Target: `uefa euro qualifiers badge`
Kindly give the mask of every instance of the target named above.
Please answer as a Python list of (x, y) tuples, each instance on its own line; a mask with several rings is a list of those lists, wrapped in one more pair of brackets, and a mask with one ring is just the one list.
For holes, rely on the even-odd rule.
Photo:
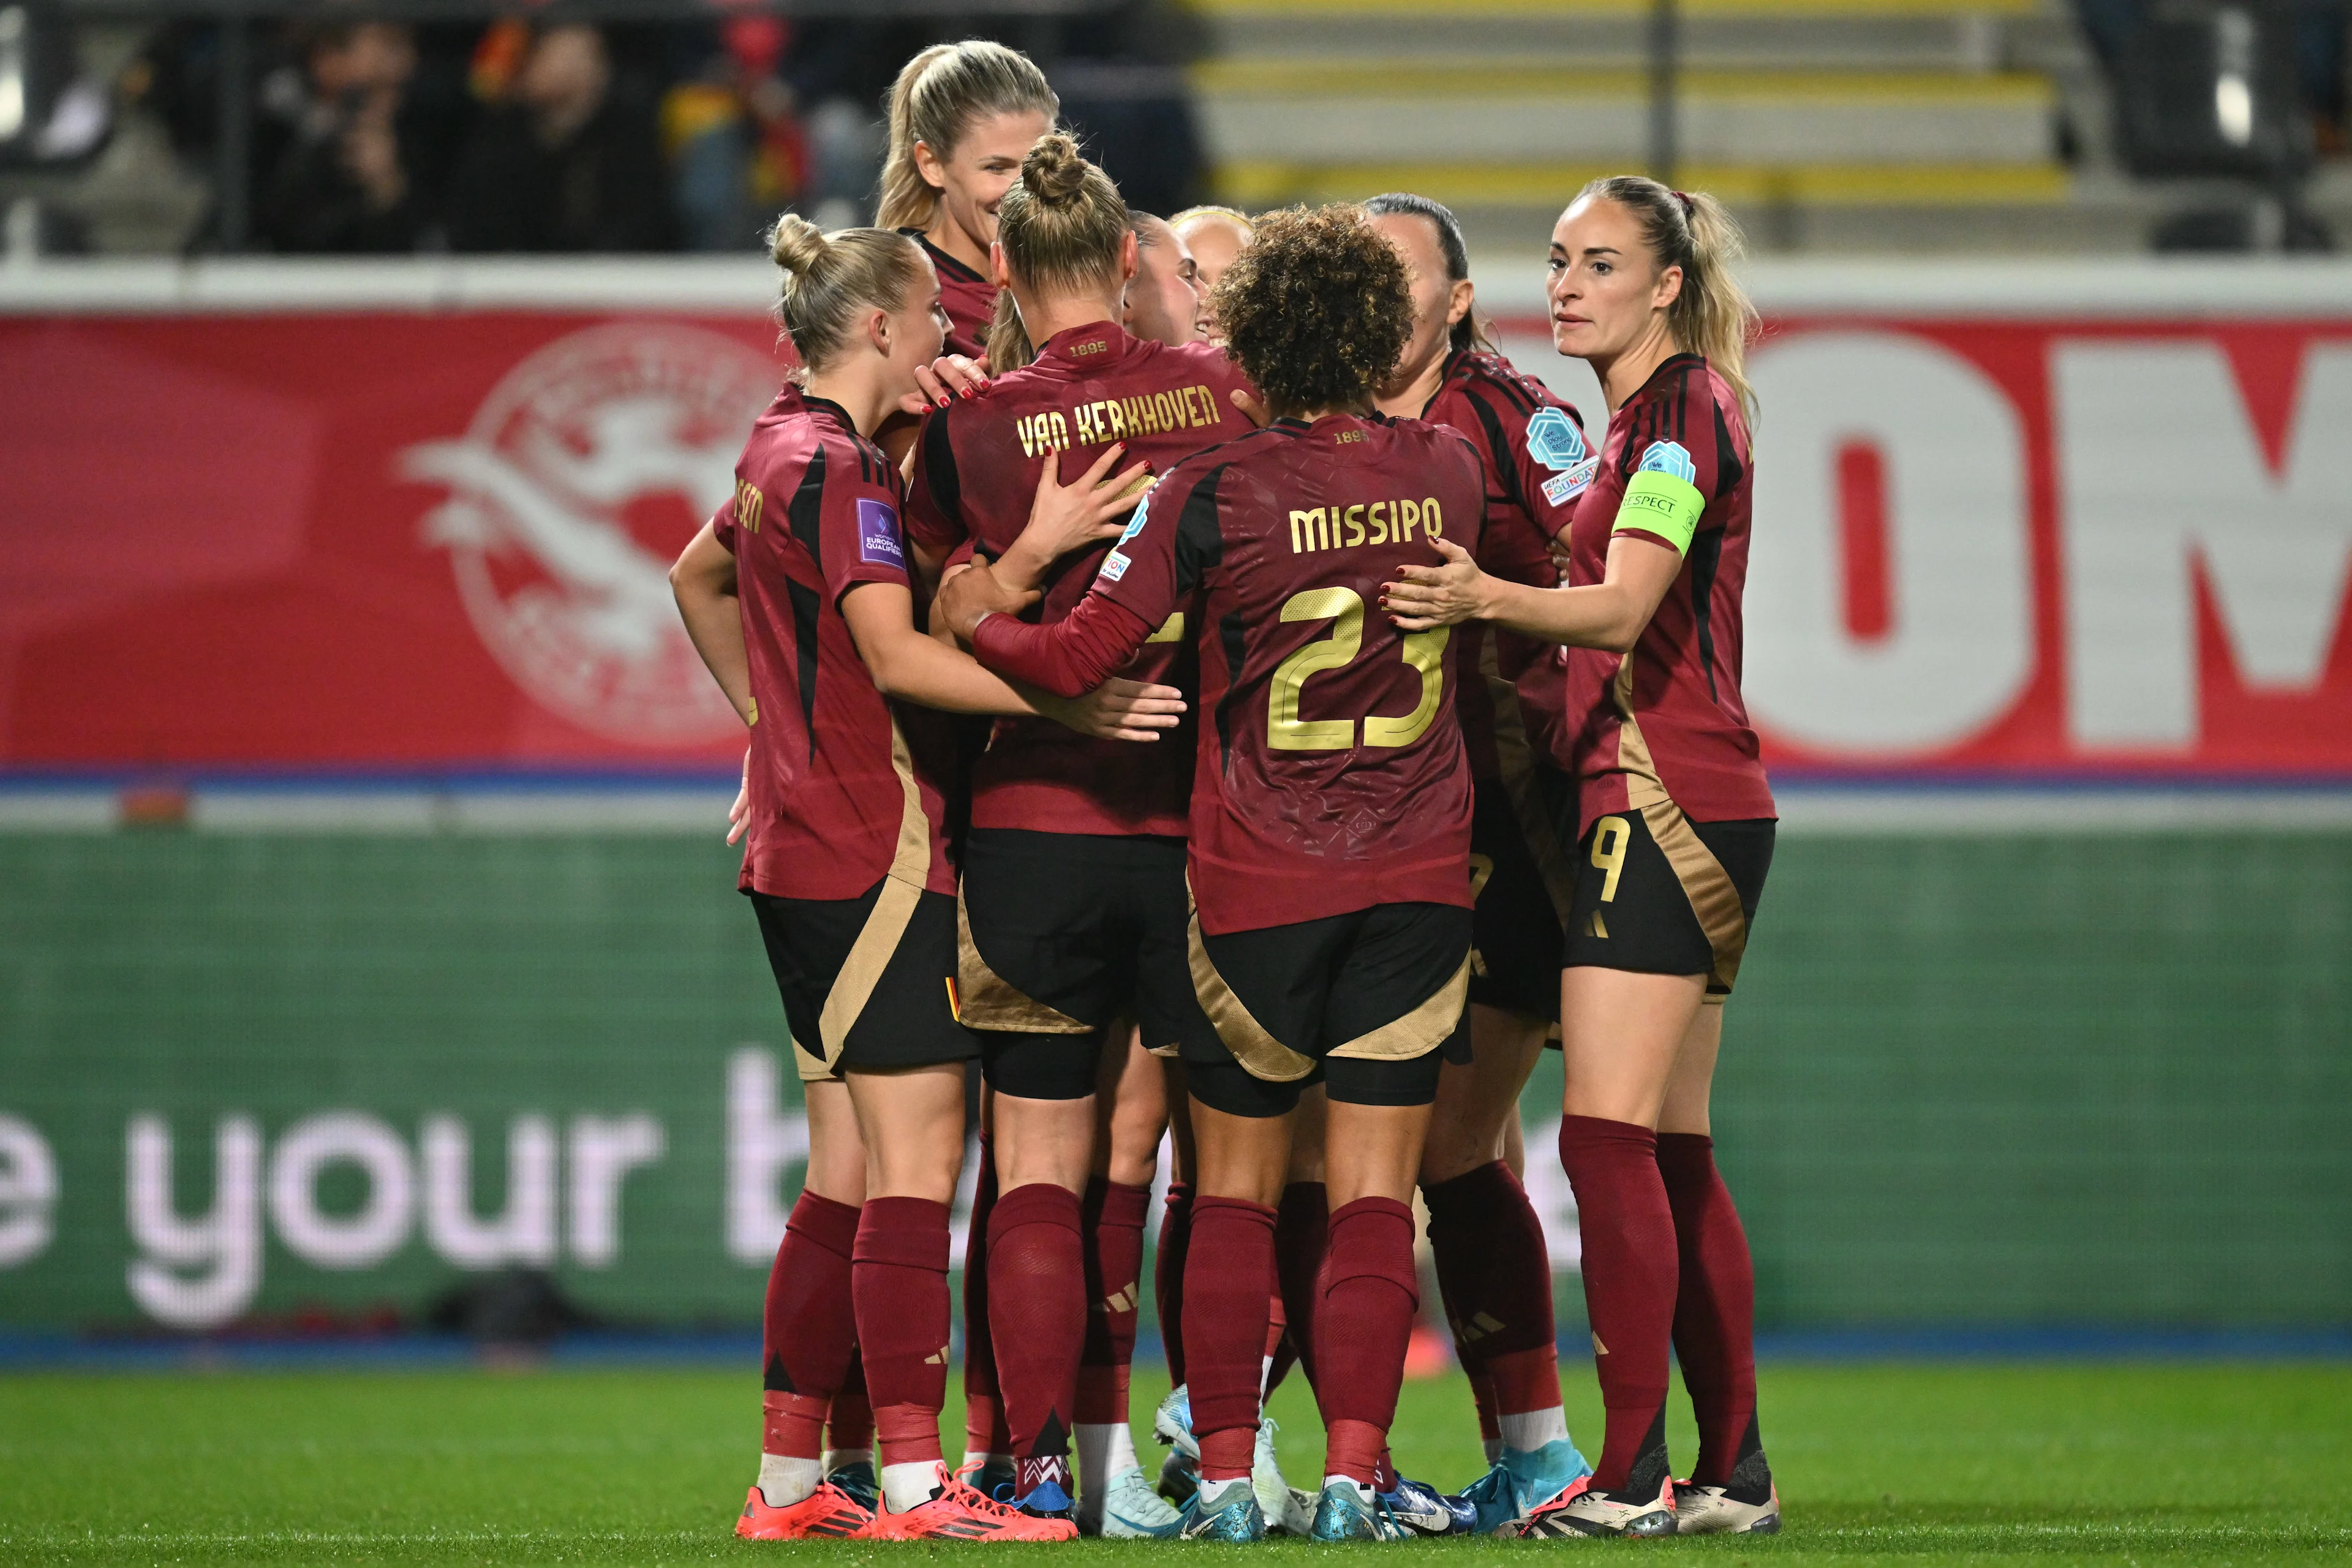
[(856, 502), (859, 559), (863, 563), (888, 565), (903, 571), (906, 563), (900, 537), (898, 513), (888, 502), (862, 497)]
[(1546, 500), (1555, 506), (1563, 504), (1587, 489), (1597, 471), (1598, 462), (1575, 423), (1560, 408), (1546, 406), (1536, 411), (1526, 426), (1525, 440), (1528, 452), (1555, 474), (1541, 486)]
[(411, 446), (401, 455), (401, 477), (443, 487), (447, 495), (424, 517), (424, 544), (447, 551), (464, 607), (483, 642), (517, 686), (545, 708), (591, 732), (647, 746), (697, 745), (741, 736), (741, 722), (686, 638), (666, 574), (696, 529), (737, 493), (736, 460), (755, 419), (774, 397), (779, 377), (772, 360), (736, 340), (683, 324), (627, 321), (566, 334), (517, 363), (487, 395), (463, 436)]

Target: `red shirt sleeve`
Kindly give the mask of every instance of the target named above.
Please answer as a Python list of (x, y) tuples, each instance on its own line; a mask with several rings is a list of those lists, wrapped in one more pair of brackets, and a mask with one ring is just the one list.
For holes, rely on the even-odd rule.
[(737, 554), (738, 513), (745, 504), (744, 498), (747, 486), (739, 479), (736, 493), (719, 508), (710, 520), (716, 542), (730, 554)]
[(970, 539), (970, 530), (962, 513), (960, 479), (947, 410), (935, 410), (926, 414), (917, 440), (916, 456), (910, 479), (905, 525), (908, 535), (926, 552), (950, 552)]
[(836, 604), (850, 588), (863, 583), (890, 583), (910, 587), (900, 514), (900, 497), (893, 486), (859, 478), (853, 469), (830, 477), (824, 486), (820, 513), (819, 554), (828, 596)]
[(980, 663), (992, 671), (1064, 698), (1076, 698), (1102, 684), (1140, 649), (1156, 626), (1101, 594), (1088, 594), (1068, 616), (1050, 626), (1029, 624), (1005, 614), (988, 615), (974, 630), (973, 653)]
[[(1528, 416), (1513, 412), (1511, 455), (1515, 485), (1530, 519), (1547, 542), (1557, 537), (1572, 521), (1575, 503), (1598, 471), (1598, 458), (1576, 410), (1564, 403), (1545, 405)], [(1557, 420), (1565, 420), (1565, 429), (1575, 434), (1571, 446)], [(1555, 468), (1549, 460), (1568, 459), (1565, 467)], [(1543, 426), (1531, 433), (1530, 423)]]

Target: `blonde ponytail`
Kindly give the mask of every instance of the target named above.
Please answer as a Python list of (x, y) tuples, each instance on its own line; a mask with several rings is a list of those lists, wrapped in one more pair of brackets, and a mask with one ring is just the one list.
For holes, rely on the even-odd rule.
[(1108, 176), (1081, 155), (1076, 141), (1066, 133), (1054, 131), (1040, 138), (1024, 156), (1019, 175), (1000, 204), (998, 237), (1011, 276), (1024, 288), (1048, 291), (1067, 291), (1118, 283), (1120, 253), (1131, 226), (1127, 206)]
[(921, 277), (923, 265), (919, 249), (906, 237), (883, 228), (853, 228), (824, 235), (804, 217), (788, 213), (777, 220), (768, 237), (772, 258), (784, 275), (775, 317), (792, 340), (802, 366), (793, 378), (804, 384), (808, 375), (827, 368), (840, 353), (855, 319), (865, 310), (897, 310)]
[(1039, 112), (1051, 123), (1058, 116), (1058, 100), (1039, 68), (1025, 55), (990, 41), (969, 40), (961, 43), (935, 45), (916, 54), (900, 71), (887, 98), (888, 149), (881, 180), (876, 225), (884, 228), (927, 228), (936, 215), (940, 192), (923, 178), (915, 158), (915, 145), (920, 142), (938, 158), (946, 159), (976, 121), (994, 114)]
[(1701, 355), (1734, 391), (1752, 432), (1758, 418), (1757, 396), (1745, 374), (1745, 351), (1756, 330), (1759, 316), (1732, 270), (1745, 254), (1744, 237), (1736, 221), (1719, 201), (1706, 193), (1680, 193), (1643, 176), (1615, 176), (1591, 181), (1577, 197), (1601, 196), (1634, 214), (1657, 268), (1681, 267), (1684, 278), (1678, 298), (1668, 309), (1668, 325), (1681, 349)]

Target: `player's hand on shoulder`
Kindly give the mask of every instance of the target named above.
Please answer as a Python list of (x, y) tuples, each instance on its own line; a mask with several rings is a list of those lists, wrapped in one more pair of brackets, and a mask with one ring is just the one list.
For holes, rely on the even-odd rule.
[(898, 405), (901, 412), (919, 416), (933, 406), (946, 408), (957, 398), (975, 398), (986, 391), (990, 383), (985, 364), (961, 354), (949, 354), (913, 371), (920, 391), (906, 395)]
[(1246, 387), (1235, 387), (1228, 394), (1231, 404), (1258, 428), (1263, 429), (1271, 423), (1272, 416), (1262, 400)]
[(1446, 538), (1431, 541), (1444, 560), (1438, 567), (1410, 565), (1400, 568), (1399, 580), (1381, 584), (1381, 606), (1395, 625), (1407, 631), (1421, 631), (1480, 618), (1486, 614), (1486, 592), (1491, 583), (1467, 552)]
[(1115, 474), (1111, 471), (1125, 445), (1114, 442), (1076, 480), (1064, 486), (1056, 476), (1062, 455), (1050, 453), (1042, 467), (1031, 515), (1019, 540), (1005, 556), (1017, 582), (1026, 582), (1065, 553), (1118, 537), (1126, 527), (1125, 519), (1149, 491), (1152, 483), (1150, 465), (1141, 460)]
[(1151, 742), (1179, 723), (1186, 706), (1179, 689), (1113, 678), (1080, 698), (1065, 700), (1034, 690), (1025, 694), (1040, 713), (1076, 731), (1093, 738)]

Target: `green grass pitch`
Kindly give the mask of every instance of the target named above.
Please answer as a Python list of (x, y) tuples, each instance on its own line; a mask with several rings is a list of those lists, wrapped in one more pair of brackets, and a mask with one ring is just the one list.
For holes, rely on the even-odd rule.
[[(778, 1555), (858, 1563), (1021, 1549), (737, 1542), (729, 1531), (756, 1460), (758, 1390), (752, 1374), (696, 1370), (43, 1375), (0, 1378), (0, 1563), (742, 1563)], [(2116, 1365), (1768, 1366), (1763, 1378), (1764, 1428), (1782, 1491), (1788, 1529), (1774, 1540), (1558, 1543), (1445, 1542), (1395, 1547), (1424, 1556), (1560, 1551), (1703, 1553), (1718, 1562), (1945, 1564), (2032, 1557), (2053, 1562), (2269, 1563), (2352, 1561), (2352, 1366)], [(1479, 1468), (1465, 1390), (1453, 1378), (1407, 1384), (1395, 1449), (1406, 1471), (1453, 1488)], [(1320, 1429), (1296, 1378), (1276, 1398), (1286, 1471), (1303, 1485), (1318, 1477)], [(1232, 1553), (1244, 1548), (1082, 1542), (1029, 1549), (1104, 1564), (1165, 1552)], [(1570, 1425), (1590, 1446), (1600, 1432), (1596, 1396), (1571, 1373)], [(1147, 1464), (1157, 1463), (1147, 1420), (1160, 1387), (1139, 1376), (1135, 1404)], [(1694, 1442), (1685, 1418), (1675, 1428), (1675, 1459), (1686, 1463)], [(1283, 1542), (1252, 1551), (1293, 1558), (1322, 1549)]]

